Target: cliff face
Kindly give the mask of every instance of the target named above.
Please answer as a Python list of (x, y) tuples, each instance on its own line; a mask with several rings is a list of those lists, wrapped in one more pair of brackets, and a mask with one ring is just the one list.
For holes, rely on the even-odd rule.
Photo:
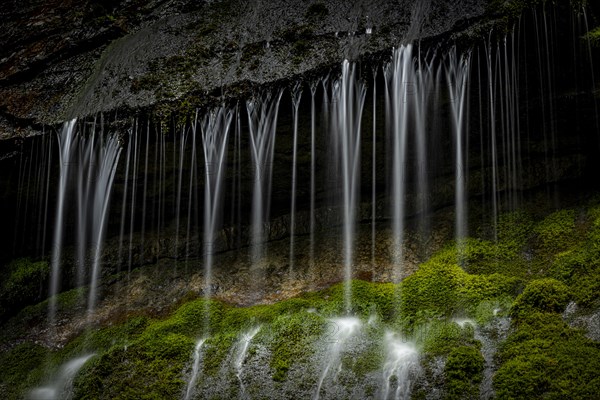
[(253, 87), (315, 72), (340, 62), (345, 58), (358, 58), (386, 50), (408, 40), (431, 37), (468, 27), (465, 22), (483, 16), (488, 2), (484, 0), (432, 0), (416, 2), (408, 0), (390, 2), (385, 0), (348, 2), (339, 0), (301, 2), (290, 0), (262, 1), (223, 0), (219, 1), (171, 0), (141, 1), (137, 0), (43, 1), (28, 0), (23, 2), (7, 1), (0, 5), (0, 93), (0, 140), (41, 130), (43, 124), (54, 124), (72, 117), (90, 115), (101, 111), (134, 110), (166, 103), (185, 102), (195, 106), (211, 101), (211, 95), (236, 97), (248, 93)]

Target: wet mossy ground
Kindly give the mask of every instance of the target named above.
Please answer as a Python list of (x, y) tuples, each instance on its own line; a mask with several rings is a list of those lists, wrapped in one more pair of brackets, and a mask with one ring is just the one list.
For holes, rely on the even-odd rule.
[[(597, 294), (600, 289), (600, 207), (597, 201), (583, 207), (556, 211), (540, 219), (522, 211), (500, 215), (495, 237), (482, 235), (449, 245), (434, 255), (402, 283), (374, 283), (358, 280), (352, 282), (351, 314), (361, 319), (361, 346), (353, 353), (342, 353), (340, 365), (351, 374), (343, 379), (363, 379), (379, 375), (387, 356), (383, 338), (386, 332), (396, 332), (419, 349), (423, 366), (437, 358), (444, 360), (443, 376), (437, 378), (445, 398), (478, 398), (484, 365), (480, 342), (475, 338), (474, 325), (457, 323), (457, 318), (467, 318), (483, 328), (496, 318), (512, 318), (507, 340), (501, 342), (495, 360), (494, 387), (498, 398), (590, 398), (600, 390), (600, 345), (585, 336), (585, 332), (569, 327), (561, 314), (571, 300), (584, 308), (596, 310), (600, 304)], [(283, 385), (298, 377), (298, 369), (315, 370), (315, 353), (325, 350), (336, 333), (335, 317), (346, 315), (343, 284), (336, 284), (327, 289), (309, 293), (270, 305), (240, 307), (202, 298), (190, 298), (168, 316), (130, 316), (117, 321), (111, 326), (88, 332), (70, 341), (64, 348), (50, 351), (36, 343), (24, 342), (0, 354), (0, 392), (3, 398), (19, 398), (29, 389), (42, 383), (67, 360), (85, 354), (95, 354), (80, 372), (74, 383), (74, 397), (88, 399), (180, 398), (189, 377), (192, 353), (197, 339), (206, 338), (200, 375), (213, 380), (230, 373), (222, 366), (229, 362), (244, 333), (255, 327), (261, 327), (249, 350), (249, 357), (264, 357), (273, 385)], [(61, 294), (58, 305), (66, 308), (84, 294), (81, 289)], [(25, 309), (32, 317), (41, 318), (47, 306), (46, 302)], [(417, 382), (413, 390), (414, 398), (424, 397), (426, 389)], [(297, 384), (299, 388), (315, 386), (318, 375)], [(223, 398), (239, 395), (233, 388)], [(376, 386), (364, 390), (375, 394)], [(26, 271), (39, 269), (22, 267)]]

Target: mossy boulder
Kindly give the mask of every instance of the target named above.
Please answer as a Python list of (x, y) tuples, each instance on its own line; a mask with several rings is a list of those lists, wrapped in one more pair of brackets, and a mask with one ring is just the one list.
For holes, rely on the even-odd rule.
[(11, 315), (15, 314), (26, 305), (34, 304), (40, 301), (46, 297), (48, 291), (49, 267), (47, 261), (40, 261), (34, 262), (26, 257), (12, 261), (2, 269), (3, 272), (1, 277), (2, 281), (0, 285), (0, 321)]
[(500, 367), (493, 379), (498, 398), (526, 399), (537, 398), (559, 399), (564, 398), (595, 398), (600, 390), (600, 380), (597, 375), (600, 365), (600, 345), (588, 339), (579, 331), (569, 328), (559, 314), (534, 311), (521, 317), (516, 329), (501, 347), (498, 357)]
[(519, 279), (505, 276), (500, 274), (482, 275), (476, 275), (467, 273), (448, 257), (448, 252), (443, 252), (421, 266), (415, 273), (404, 280), (401, 287), (401, 315), (413, 322), (434, 316), (450, 316), (458, 312), (465, 311), (473, 312), (480, 302), (512, 294), (516, 291), (520, 283)]
[(447, 386), (447, 399), (475, 399), (479, 398), (479, 384), (483, 377), (484, 359), (479, 349), (473, 347), (461, 346), (451, 350), (447, 359), (444, 372)]
[(526, 286), (524, 291), (516, 299), (511, 309), (511, 316), (518, 319), (521, 318), (534, 311), (549, 312), (563, 312), (571, 297), (569, 289), (564, 283), (551, 278), (545, 278), (532, 281)]

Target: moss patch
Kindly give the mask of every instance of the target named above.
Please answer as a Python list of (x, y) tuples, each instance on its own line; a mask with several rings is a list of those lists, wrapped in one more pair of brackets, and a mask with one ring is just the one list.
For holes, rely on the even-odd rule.
[(47, 261), (42, 261), (34, 262), (26, 258), (21, 258), (11, 262), (2, 269), (0, 289), (0, 321), (4, 319), (9, 315), (13, 315), (24, 306), (38, 302), (46, 296), (49, 276), (49, 267)]
[(533, 312), (522, 317), (515, 331), (503, 345), (499, 354), (500, 367), (494, 378), (498, 398), (528, 399), (535, 398), (594, 398), (600, 390), (600, 380), (597, 372), (600, 367), (600, 346), (584, 337), (582, 333), (567, 326), (558, 314), (551, 313)]

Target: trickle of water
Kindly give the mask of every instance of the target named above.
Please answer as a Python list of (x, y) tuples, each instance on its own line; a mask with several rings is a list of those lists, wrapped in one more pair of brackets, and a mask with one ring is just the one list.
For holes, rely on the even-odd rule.
[(260, 330), (260, 325), (247, 332), (243, 333), (238, 342), (234, 365), (236, 372), (236, 376), (240, 384), (240, 391), (239, 398), (243, 399), (248, 398), (243, 380), (243, 373), (244, 371), (243, 364), (250, 346), (252, 340)]
[(340, 318), (331, 319), (330, 322), (334, 328), (334, 330), (328, 338), (330, 346), (329, 347), (326, 358), (326, 363), (320, 376), (315, 394), (314, 399), (319, 400), (321, 389), (326, 378), (330, 375), (330, 371), (335, 371), (330, 378), (331, 381), (335, 380), (341, 369), (341, 360), (340, 358), (341, 352), (346, 344), (361, 328), (361, 321), (355, 317), (346, 317)]
[(72, 392), (71, 392), (73, 381), (78, 372), (94, 354), (89, 354), (71, 360), (62, 366), (57, 376), (46, 386), (33, 389), (28, 394), (27, 398), (30, 400), (69, 400), (72, 396)]
[(471, 319), (467, 318), (455, 318), (451, 320), (461, 327), (461, 328), (465, 328), (468, 325), (475, 327), (477, 326), (475, 322)]
[(190, 400), (195, 393), (195, 388), (198, 378), (200, 369), (201, 357), (202, 354), (201, 349), (207, 338), (203, 338), (198, 341), (194, 349), (193, 358), (192, 373), (185, 392), (183, 399), (186, 400)]
[(293, 130), (293, 150), (292, 173), (292, 184), (290, 214), (290, 244), (289, 261), (290, 269), (294, 270), (295, 254), (295, 249), (296, 207), (297, 170), (297, 158), (298, 136), (298, 128), (299, 108), (302, 92), (301, 82), (297, 82), (292, 88), (291, 92), (292, 98), (292, 108), (294, 125)]
[[(386, 361), (383, 367), (383, 381), (381, 399), (386, 400), (390, 397), (394, 399), (409, 399), (415, 375), (419, 373), (420, 364), (419, 363), (419, 354), (414, 345), (398, 338), (393, 332), (387, 332), (385, 336), (385, 342), (387, 357)], [(392, 382), (392, 378), (395, 378), (395, 383)], [(395, 385), (395, 390), (392, 389)]]

